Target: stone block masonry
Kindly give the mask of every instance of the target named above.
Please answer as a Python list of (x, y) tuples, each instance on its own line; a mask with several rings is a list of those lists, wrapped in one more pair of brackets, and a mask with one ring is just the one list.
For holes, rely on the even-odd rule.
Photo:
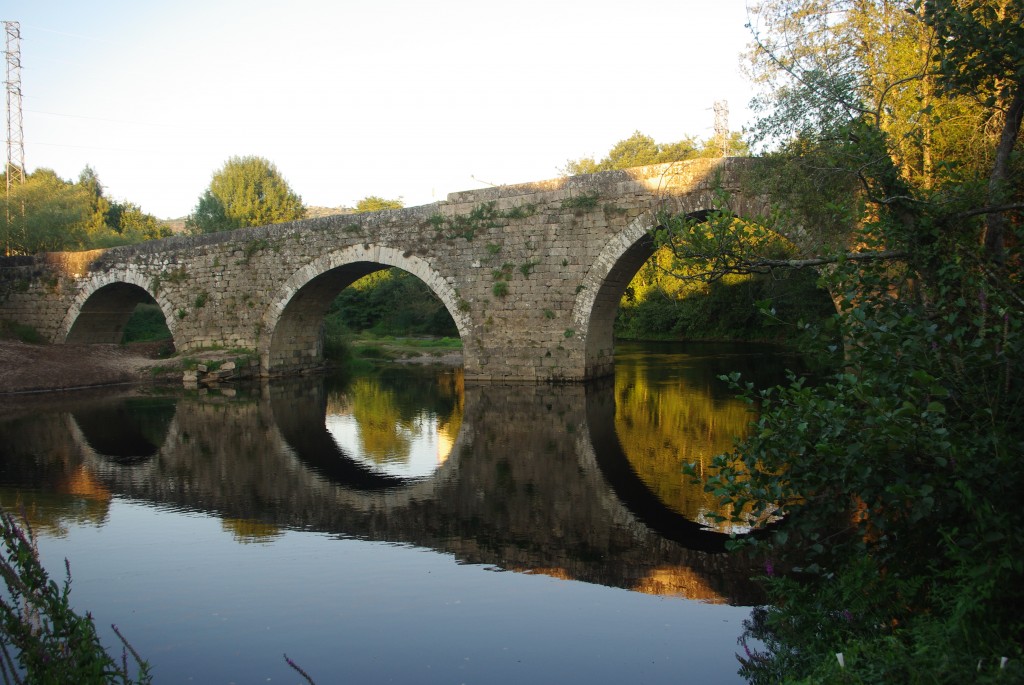
[(764, 207), (762, 199), (742, 195), (741, 177), (757, 169), (757, 160), (734, 158), (676, 163), (451, 194), (444, 203), (357, 215), (340, 215), (200, 236), (181, 236), (132, 246), (76, 253), (51, 253), (0, 262), (0, 317), (32, 326), (53, 342), (118, 342), (135, 305), (153, 300), (161, 307), (179, 352), (214, 347), (245, 348), (257, 351), (263, 376), (301, 373), (323, 366), (322, 320), (335, 296), (354, 281), (381, 268), (398, 267), (416, 275), (441, 299), (454, 319), (463, 342), (466, 376), (469, 380), (539, 382), (580, 381), (611, 373), (613, 362), (612, 326), (620, 298), (630, 280), (654, 249), (649, 233), (661, 211), (685, 214), (713, 208), (716, 187), (730, 192), (730, 211), (743, 216), (756, 216)]

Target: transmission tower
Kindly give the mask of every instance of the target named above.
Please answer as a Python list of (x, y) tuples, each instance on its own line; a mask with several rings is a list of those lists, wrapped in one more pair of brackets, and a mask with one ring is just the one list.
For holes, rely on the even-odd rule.
[(728, 119), (729, 115), (728, 104), (726, 100), (714, 101), (713, 107), (714, 117), (714, 132), (715, 140), (719, 147), (720, 156), (724, 157), (728, 156), (729, 150), (729, 140), (730, 136)]
[(24, 144), (22, 114), (20, 37), (20, 24), (16, 21), (4, 21), (6, 36), (6, 76), (7, 132), (6, 187), (8, 197), (14, 183), (24, 183), (25, 177)]

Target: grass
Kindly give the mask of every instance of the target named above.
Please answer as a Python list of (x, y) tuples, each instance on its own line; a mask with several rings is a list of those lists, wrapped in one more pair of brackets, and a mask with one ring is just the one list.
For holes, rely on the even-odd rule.
[(463, 342), (458, 338), (418, 336), (380, 336), (364, 332), (351, 335), (347, 342), (353, 360), (393, 361), (424, 356), (434, 356), (438, 357), (450, 352), (461, 351)]
[(5, 338), (11, 338), (16, 339), (22, 342), (33, 344), (40, 344), (45, 342), (44, 338), (34, 327), (7, 320), (0, 320), (0, 339)]

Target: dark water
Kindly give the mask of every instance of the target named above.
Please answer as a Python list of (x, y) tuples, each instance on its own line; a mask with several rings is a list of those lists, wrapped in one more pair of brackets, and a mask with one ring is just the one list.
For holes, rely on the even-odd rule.
[(320, 683), (736, 682), (736, 640), (756, 594), (743, 567), (719, 552), (724, 536), (704, 525), (715, 504), (679, 473), (684, 462), (708, 463), (753, 418), (715, 377), (737, 369), (761, 383), (779, 382), (784, 358), (765, 348), (717, 345), (619, 346), (614, 380), (583, 386), (465, 385), (458, 370), (395, 369), (353, 378), (314, 378), (200, 394), (128, 396), (122, 392), (17, 400), (0, 417), (0, 505), (25, 508), (37, 532), (44, 562), (59, 575), (65, 557), (71, 561), (74, 605), (91, 611), (111, 646), (113, 622), (154, 666), (157, 683), (303, 682), (282, 658), (285, 652)]

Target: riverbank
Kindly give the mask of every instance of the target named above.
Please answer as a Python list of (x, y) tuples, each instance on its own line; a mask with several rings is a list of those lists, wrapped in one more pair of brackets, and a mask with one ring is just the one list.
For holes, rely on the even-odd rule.
[(129, 345), (103, 344), (32, 344), (9, 340), (0, 340), (0, 394), (6, 394), (72, 390), (82, 388), (170, 380), (174, 370), (161, 371), (161, 365), (167, 365), (168, 361), (157, 357), (160, 344), (144, 343)]
[[(148, 384), (180, 384), (187, 365), (194, 367), (196, 361), (220, 361), (236, 355), (214, 351), (167, 357), (160, 355), (167, 343), (97, 344), (31, 344), (13, 340), (0, 340), (0, 395), (65, 391), (106, 386)], [(414, 349), (395, 344), (378, 344), (377, 349), (386, 348), (386, 353), (366, 355), (379, 361), (419, 364), (461, 365), (462, 359), (461, 350)]]

